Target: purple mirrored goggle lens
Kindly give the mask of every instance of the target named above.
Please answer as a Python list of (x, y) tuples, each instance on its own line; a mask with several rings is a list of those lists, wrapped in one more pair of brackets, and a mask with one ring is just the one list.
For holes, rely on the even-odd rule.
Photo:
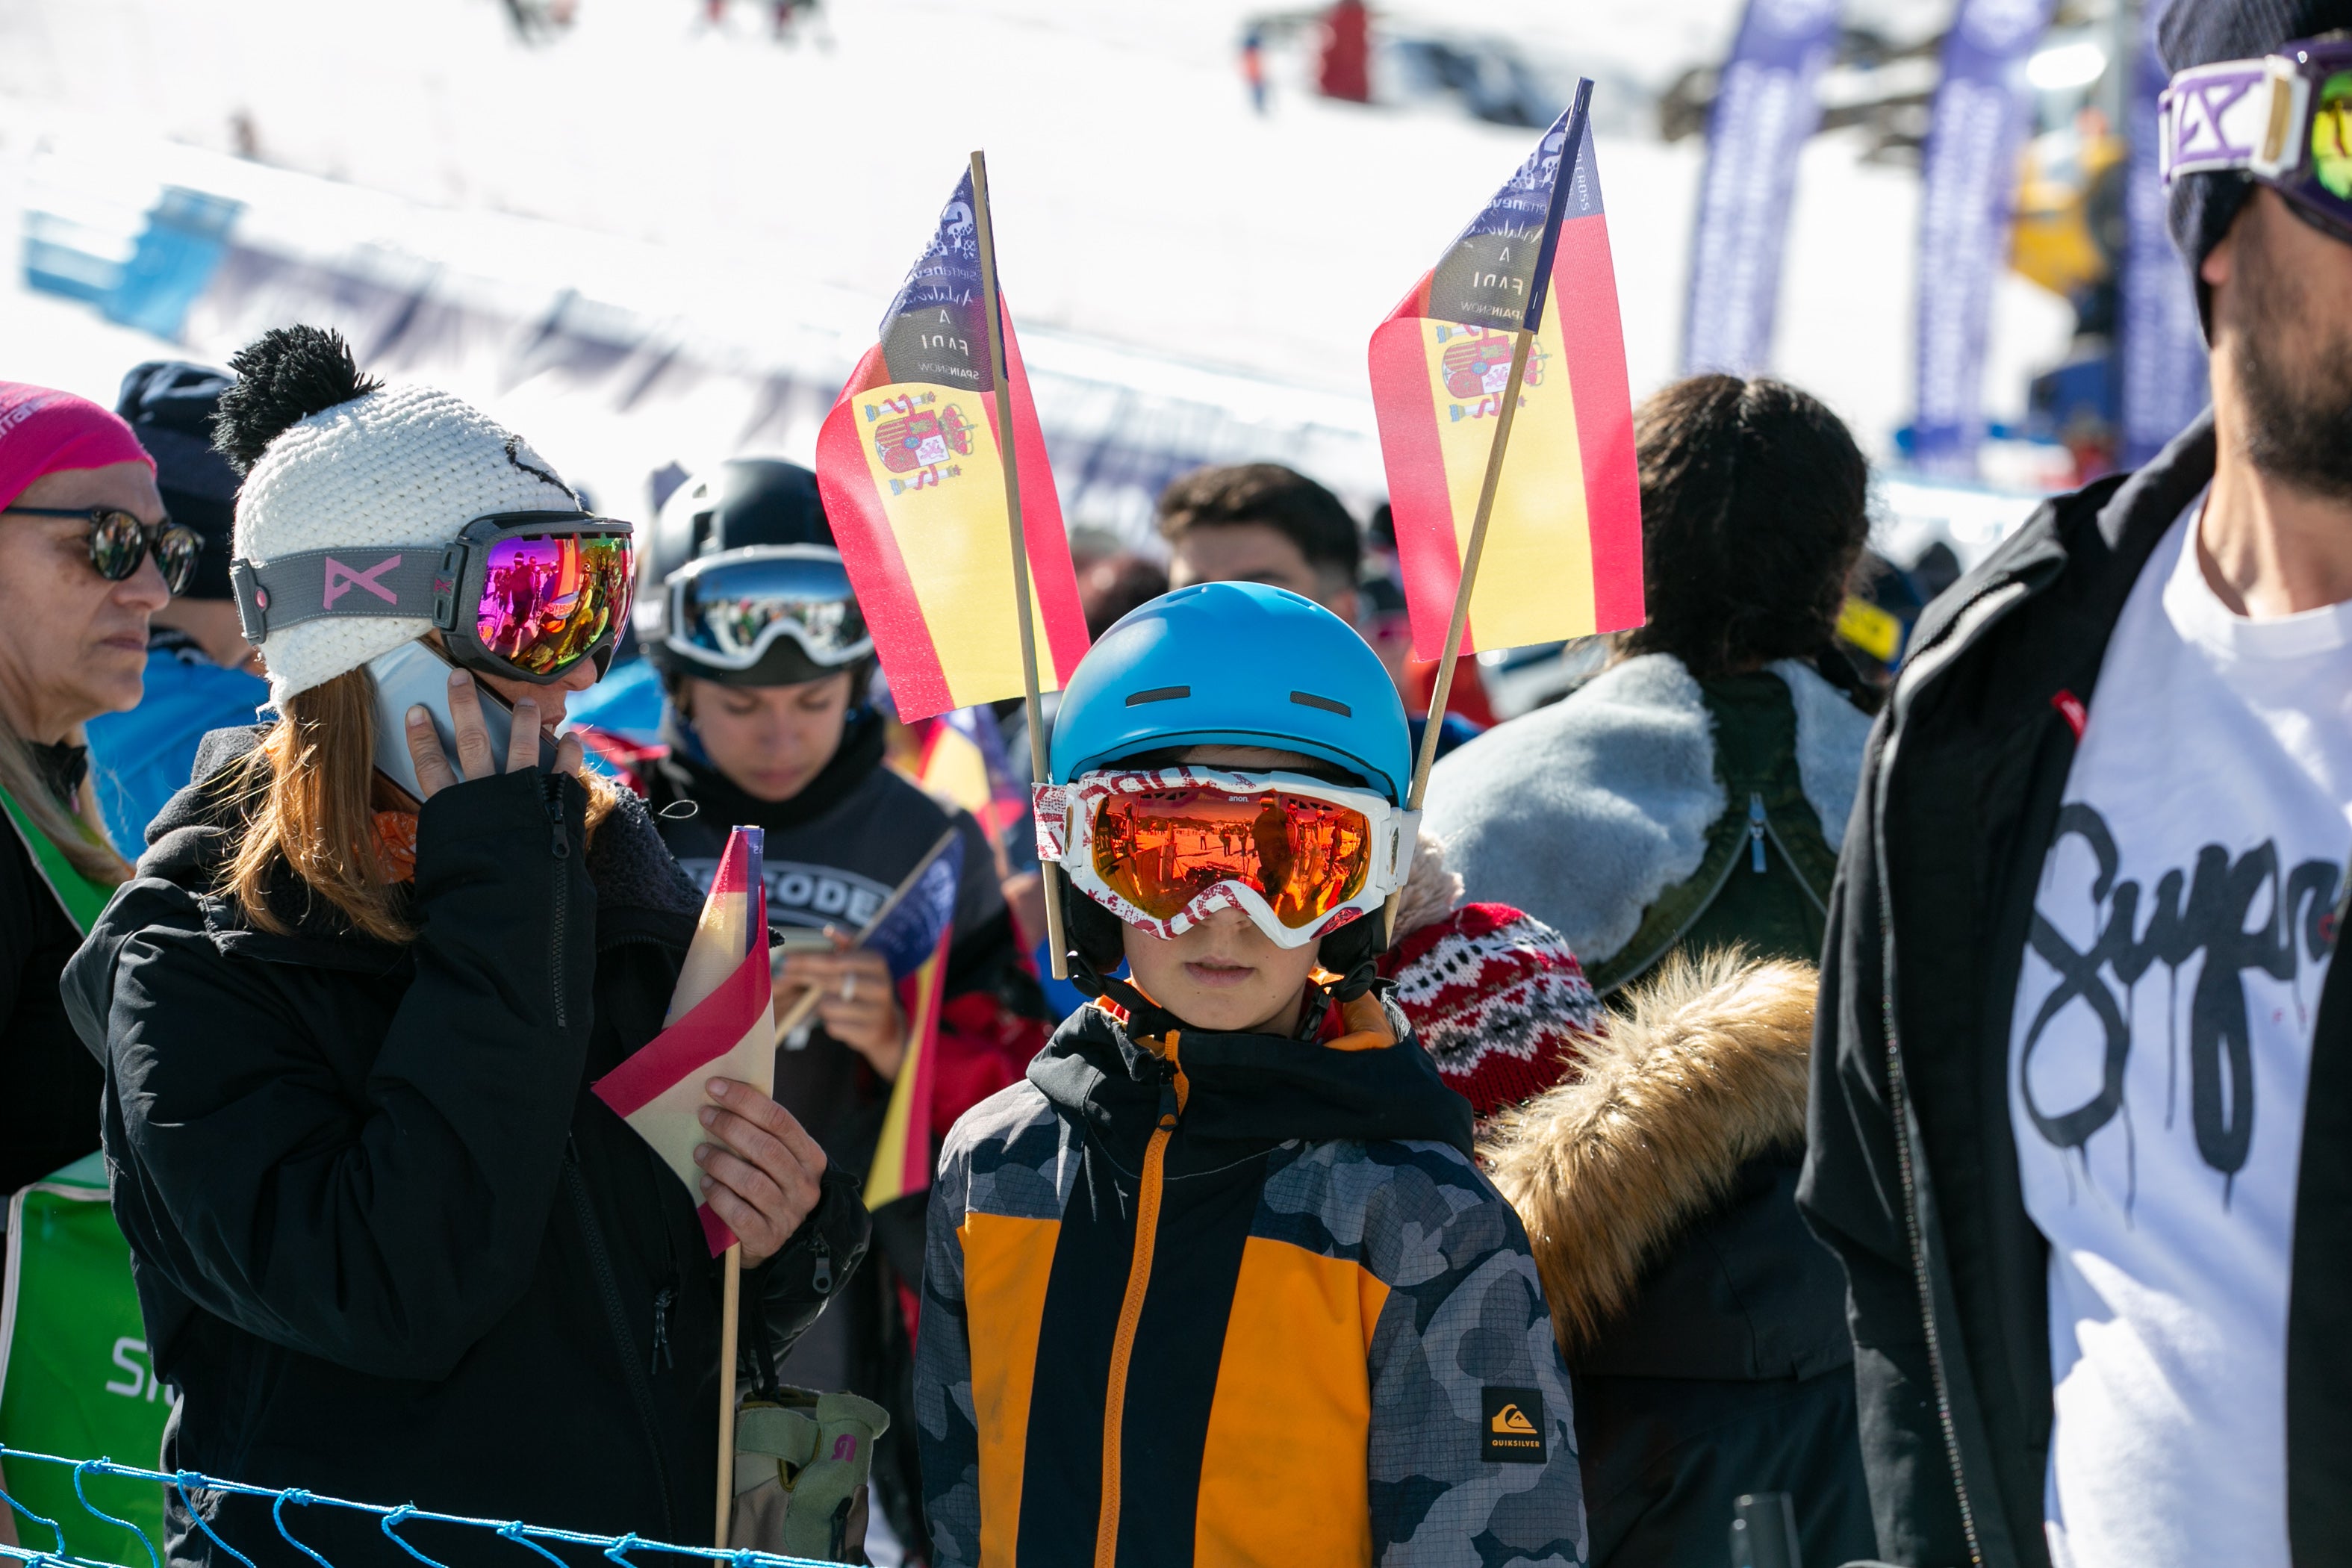
[(504, 538), (490, 546), (476, 615), (478, 638), (486, 650), (533, 676), (558, 674), (594, 650), (609, 631), (626, 622), (634, 579), (633, 552), (626, 536), (547, 534)]

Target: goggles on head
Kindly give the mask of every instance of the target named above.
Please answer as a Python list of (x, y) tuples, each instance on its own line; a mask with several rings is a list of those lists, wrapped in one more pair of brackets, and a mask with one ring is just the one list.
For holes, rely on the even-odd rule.
[(230, 573), (245, 636), (258, 647), (273, 631), (331, 616), (399, 616), (427, 620), (442, 632), (452, 663), (480, 672), (551, 685), (590, 656), (598, 656), (600, 673), (628, 619), (634, 574), (631, 523), (572, 510), (494, 513), (468, 521), (452, 542), (431, 545), (348, 547), (290, 553), (265, 563), (235, 560)]
[(1129, 924), (1171, 939), (1223, 908), (1239, 908), (1277, 946), (1299, 948), (1381, 907), (1408, 871), (1420, 814), (1399, 809), (1380, 795), (1284, 773), (1255, 773), (1180, 765), (1160, 770), (1093, 772), (1065, 784), (1035, 786), (1034, 815), (1040, 859), (1059, 862), (1076, 888)]
[(872, 640), (839, 554), (820, 545), (753, 546), (689, 562), (667, 579), (663, 642), (670, 651), (700, 665), (732, 671), (749, 670), (760, 664), (779, 639), (790, 639), (812, 663), (829, 670), (848, 666), (872, 653)]
[(2280, 191), (2336, 237), (2352, 244), (2352, 41), (2298, 40), (2265, 58), (2212, 63), (2177, 72), (2159, 99), (2159, 157), (2167, 185), (2184, 174), (2238, 170)]

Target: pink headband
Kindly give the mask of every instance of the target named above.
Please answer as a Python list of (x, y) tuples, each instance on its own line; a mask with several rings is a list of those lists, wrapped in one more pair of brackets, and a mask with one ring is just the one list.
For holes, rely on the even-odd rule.
[(50, 473), (99, 468), (129, 461), (145, 462), (152, 471), (155, 465), (127, 423), (103, 406), (68, 393), (26, 384), (0, 381), (0, 507), (10, 506), (34, 482)]

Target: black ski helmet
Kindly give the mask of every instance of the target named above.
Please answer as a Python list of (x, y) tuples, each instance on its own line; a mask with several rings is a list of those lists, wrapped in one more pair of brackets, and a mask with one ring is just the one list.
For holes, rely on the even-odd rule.
[[(663, 505), (653, 526), (639, 535), (639, 583), (632, 618), (645, 655), (672, 681), (688, 675), (727, 685), (766, 687), (793, 685), (848, 669), (854, 676), (853, 701), (860, 700), (872, 668), (871, 647), (821, 503), (814, 472), (782, 459), (738, 458), (680, 485)], [(791, 635), (775, 637), (755, 664), (740, 668), (699, 656), (677, 635), (675, 582), (684, 573), (698, 580), (721, 566), (752, 563), (803, 563), (812, 575), (836, 580), (829, 624), (843, 646), (856, 649), (849, 659), (814, 657)]]

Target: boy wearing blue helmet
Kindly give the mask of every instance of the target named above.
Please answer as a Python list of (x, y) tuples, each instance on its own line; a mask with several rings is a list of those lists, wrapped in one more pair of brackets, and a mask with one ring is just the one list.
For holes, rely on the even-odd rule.
[(1472, 1162), (1470, 1115), (1371, 981), (1386, 897), (1403, 879), (1413, 842), (1405, 715), (1380, 660), (1344, 622), (1296, 594), (1258, 584), (1218, 582), (1169, 594), (1129, 615), (1089, 652), (1063, 697), (1038, 808), (1041, 854), (1062, 864), (1075, 973), (1103, 999), (1069, 1018), (1018, 1083), (968, 1112), (949, 1137), (933, 1194), (915, 1392), (936, 1563), (1583, 1563), (1586, 1534), (1568, 1384), (1521, 1225)]

